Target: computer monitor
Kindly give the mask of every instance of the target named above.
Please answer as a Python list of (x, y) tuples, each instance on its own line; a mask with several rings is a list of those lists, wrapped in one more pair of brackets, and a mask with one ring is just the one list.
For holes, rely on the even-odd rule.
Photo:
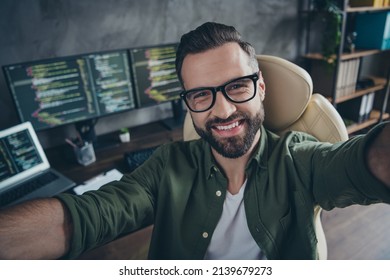
[(177, 76), (175, 66), (176, 52), (178, 44), (176, 43), (172, 43), (170, 44), (158, 45), (154, 46), (134, 48), (130, 49), (130, 57), (131, 65), (134, 81), (135, 94), (137, 98), (137, 104), (139, 108), (150, 106), (167, 102), (171, 102), (175, 121), (179, 122), (183, 119), (182, 104), (179, 94), (182, 90), (182, 87)]
[(129, 58), (127, 49), (118, 51), (101, 52), (29, 62), (3, 66), (3, 70), (21, 122), (30, 121), (36, 131), (42, 130), (76, 122), (78, 129), (86, 125), (93, 126), (95, 120), (101, 117), (135, 108), (135, 101), (130, 73)]

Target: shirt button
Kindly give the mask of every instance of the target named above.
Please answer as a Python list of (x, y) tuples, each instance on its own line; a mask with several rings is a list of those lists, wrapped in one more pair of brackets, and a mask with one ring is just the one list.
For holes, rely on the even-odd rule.
[(222, 194), (223, 193), (219, 190), (217, 191), (216, 192), (216, 196), (220, 197)]
[(202, 236), (204, 237), (202, 238), (208, 238), (208, 233), (207, 232), (203, 232)]
[(217, 172), (219, 171), (217, 167), (215, 166), (214, 165), (213, 169), (216, 173)]

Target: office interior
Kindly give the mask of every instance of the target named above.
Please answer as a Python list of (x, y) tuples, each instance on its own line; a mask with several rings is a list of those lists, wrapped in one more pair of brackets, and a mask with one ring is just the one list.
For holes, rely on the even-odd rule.
[[(235, 26), (247, 41), (252, 43), (257, 53), (278, 56), (303, 66), (305, 61), (302, 57), (305, 51), (305, 21), (302, 17), (301, 11), (307, 3), (303, 0), (279, 0), (275, 1), (259, 0), (190, 0), (186, 1), (170, 0), (146, 0), (142, 1), (120, 0), (53, 0), (2, 0), (0, 4), (0, 66), (6, 65), (87, 54), (175, 44), (180, 40), (181, 35), (207, 21), (214, 21)], [(390, 233), (390, 208), (386, 205), (375, 205), (367, 207), (358, 206), (347, 209), (338, 209), (323, 213), (324, 230), (327, 236), (329, 259), (390, 259), (390, 242), (387, 237)], [(99, 118), (94, 126), (97, 136), (117, 134), (121, 128), (125, 127), (142, 135), (148, 133), (141, 130), (146, 125), (160, 122), (173, 117), (172, 102), (144, 106), (135, 106), (128, 110)], [(21, 122), (3, 72), (0, 76), (0, 131)], [(45, 150), (54, 150), (65, 145), (64, 139), (74, 136), (77, 132), (74, 124), (70, 123), (50, 129), (44, 129), (37, 132), (40, 142)], [(320, 41), (317, 33), (312, 41)], [(177, 127), (174, 133), (180, 133)], [(110, 152), (104, 151), (102, 156)], [(126, 152), (123, 147), (120, 152)], [(85, 167), (76, 167), (80, 170)], [(176, 136), (170, 138), (181, 138)]]

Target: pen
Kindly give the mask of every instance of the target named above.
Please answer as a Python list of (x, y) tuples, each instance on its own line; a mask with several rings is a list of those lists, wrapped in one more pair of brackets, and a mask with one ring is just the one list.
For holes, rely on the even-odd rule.
[(65, 138), (65, 141), (72, 146), (72, 147), (77, 148), (77, 145), (72, 142), (72, 141), (67, 138)]
[(79, 142), (78, 142), (80, 146), (84, 146), (84, 142), (82, 138), (81, 137), (79, 132), (77, 132), (76, 136)]

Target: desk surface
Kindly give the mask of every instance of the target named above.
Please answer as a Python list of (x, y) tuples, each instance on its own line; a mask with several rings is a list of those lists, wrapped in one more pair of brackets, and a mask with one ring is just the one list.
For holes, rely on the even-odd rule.
[(137, 127), (130, 129), (131, 141), (127, 143), (120, 143), (119, 140), (118, 132), (111, 133), (98, 138), (101, 140), (108, 141), (114, 144), (113, 146), (95, 151), (97, 161), (87, 166), (83, 166), (77, 163), (74, 157), (72, 147), (65, 145), (46, 150), (46, 153), (51, 166), (79, 184), (95, 176), (111, 169), (115, 168), (124, 173), (128, 171), (124, 158), (124, 153), (156, 146), (166, 143), (182, 140), (182, 127), (177, 127), (169, 131), (161, 122), (157, 122)]

